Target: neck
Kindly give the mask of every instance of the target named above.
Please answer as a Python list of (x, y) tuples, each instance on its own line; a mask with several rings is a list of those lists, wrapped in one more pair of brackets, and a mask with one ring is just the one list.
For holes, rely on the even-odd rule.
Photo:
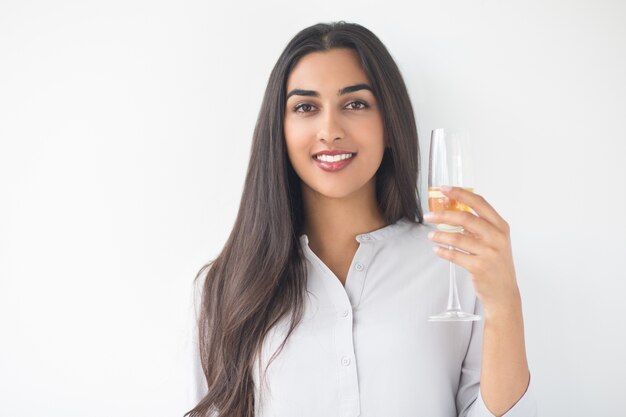
[(342, 247), (346, 245), (353, 246), (358, 244), (355, 239), (357, 235), (384, 227), (386, 223), (382, 214), (376, 202), (375, 187), (375, 176), (364, 187), (350, 195), (342, 198), (332, 198), (321, 195), (302, 183), (302, 193), (305, 217), (304, 222), (304, 232), (308, 237), (311, 248), (317, 248), (324, 251)]

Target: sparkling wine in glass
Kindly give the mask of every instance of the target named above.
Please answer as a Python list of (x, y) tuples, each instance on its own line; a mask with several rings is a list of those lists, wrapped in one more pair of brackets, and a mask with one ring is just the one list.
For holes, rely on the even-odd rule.
[[(472, 162), (470, 152), (469, 134), (466, 129), (440, 128), (431, 132), (429, 160), (428, 193), (429, 211), (452, 210), (474, 212), (467, 205), (447, 197), (440, 191), (440, 187), (445, 185), (463, 188), (472, 192), (474, 184)], [(481, 316), (463, 311), (460, 305), (457, 288), (455, 271), (456, 266), (453, 262), (449, 262), (449, 292), (446, 310), (439, 314), (429, 317), (428, 321), (471, 321), (480, 320)], [(442, 231), (450, 233), (463, 233), (463, 227), (456, 225), (438, 224), (437, 228)], [(455, 250), (450, 245), (448, 249)]]

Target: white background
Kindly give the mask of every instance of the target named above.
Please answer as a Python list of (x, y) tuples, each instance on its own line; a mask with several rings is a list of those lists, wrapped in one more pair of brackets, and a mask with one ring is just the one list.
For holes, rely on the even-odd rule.
[(220, 252), (235, 218), (248, 161), (252, 133), (269, 73), (284, 46), (297, 31), (314, 23), (343, 20), (364, 24), (382, 39), (402, 70), (415, 108), (424, 164), (430, 129), (459, 124), (473, 129), (478, 166), (477, 188), (511, 225), (518, 282), (523, 295), (528, 356), (542, 416), (617, 416), (624, 412), (626, 260), (626, 130), (626, 3), (619, 1), (454, 1), (262, 2), (215, 6), (206, 1), (1, 1), (0, 11), (0, 416), (181, 416), (192, 404), (190, 343), (192, 279), (201, 266)]

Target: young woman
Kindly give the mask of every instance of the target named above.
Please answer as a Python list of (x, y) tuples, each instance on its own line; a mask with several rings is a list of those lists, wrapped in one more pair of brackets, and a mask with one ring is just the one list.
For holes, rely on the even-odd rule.
[[(199, 403), (187, 416), (255, 417), (369, 417), (536, 416), (525, 352), (522, 309), (513, 263), (508, 225), (482, 197), (455, 187), (445, 194), (470, 205), (477, 214), (448, 211), (434, 213), (429, 222), (463, 225), (464, 234), (439, 233), (434, 226), (424, 224), (417, 187), (419, 153), (415, 120), (409, 96), (399, 70), (384, 45), (372, 32), (357, 24), (340, 23), (311, 25), (291, 39), (271, 73), (254, 133), (251, 156), (239, 211), (231, 234), (221, 254), (200, 270), (201, 295), (198, 337), (202, 375)], [(484, 322), (428, 323), (427, 317), (442, 308), (448, 290), (447, 259), (458, 264), (461, 304), (484, 317)], [(466, 253), (440, 248), (434, 255), (433, 242), (460, 248)]]

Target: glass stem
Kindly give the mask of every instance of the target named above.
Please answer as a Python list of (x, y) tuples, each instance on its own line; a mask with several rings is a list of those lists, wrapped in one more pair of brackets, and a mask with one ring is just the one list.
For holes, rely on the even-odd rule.
[[(450, 270), (449, 277), (450, 275), (449, 292), (448, 302), (447, 309), (449, 311), (461, 311), (460, 301), (459, 300), (456, 282), (455, 268), (455, 264), (450, 261)], [(448, 246), (449, 250), (454, 250), (453, 246)]]

